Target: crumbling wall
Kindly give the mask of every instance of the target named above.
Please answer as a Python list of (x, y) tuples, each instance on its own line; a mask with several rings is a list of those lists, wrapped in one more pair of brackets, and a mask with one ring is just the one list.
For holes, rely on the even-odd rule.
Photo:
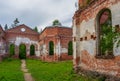
[(81, 67), (87, 70), (96, 71), (102, 73), (108, 74), (116, 76), (120, 76), (120, 68), (119, 64), (120, 60), (120, 51), (118, 46), (118, 48), (114, 48), (114, 58), (105, 59), (101, 58), (96, 58), (97, 50), (97, 32), (98, 34), (97, 27), (97, 16), (102, 9), (109, 9), (111, 11), (112, 15), (112, 26), (115, 27), (116, 25), (120, 25), (120, 8), (119, 10), (120, 4), (120, 0), (96, 0), (91, 4), (83, 9), (77, 10), (73, 18), (73, 38), (74, 36), (73, 43), (74, 43), (73, 46), (75, 50), (74, 51), (74, 68)]

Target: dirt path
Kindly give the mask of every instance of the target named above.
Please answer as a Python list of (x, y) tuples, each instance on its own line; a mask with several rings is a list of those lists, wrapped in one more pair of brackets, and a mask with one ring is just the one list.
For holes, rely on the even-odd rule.
[(29, 73), (27, 68), (26, 67), (26, 61), (25, 60), (21, 60), (21, 69), (24, 73), (24, 75), (25, 81), (35, 81), (31, 75), (31, 73)]

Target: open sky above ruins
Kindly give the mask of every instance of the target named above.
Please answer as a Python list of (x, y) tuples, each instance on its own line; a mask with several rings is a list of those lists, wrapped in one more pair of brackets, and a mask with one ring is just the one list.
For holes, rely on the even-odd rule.
[(51, 25), (53, 20), (58, 19), (63, 24), (61, 25), (67, 26), (71, 26), (72, 24), (72, 18), (74, 13), (76, 9), (75, 8), (75, 2), (78, 0), (0, 0), (0, 24), (4, 27), (5, 24), (8, 24), (8, 26), (12, 26), (11, 25), (15, 19), (16, 18), (18, 18), (20, 22), (20, 24), (24, 24), (23, 23), (33, 28), (33, 27), (37, 26), (39, 29), (39, 31), (41, 27), (42, 29), (46, 26), (50, 26)]

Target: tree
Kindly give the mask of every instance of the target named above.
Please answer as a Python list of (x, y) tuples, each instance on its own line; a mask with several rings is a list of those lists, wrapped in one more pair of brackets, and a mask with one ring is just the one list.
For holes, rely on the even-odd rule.
[(16, 26), (19, 22), (19, 21), (17, 17), (14, 21), (14, 23)]
[(8, 28), (7, 24), (6, 23), (4, 29), (7, 30)]
[(53, 26), (57, 26), (55, 25), (60, 26), (61, 26), (61, 22), (60, 24), (59, 19), (58, 21), (57, 19), (53, 21)]
[(19, 22), (18, 18), (17, 18), (12, 22), (14, 23), (10, 26), (15, 27), (17, 26)]
[(38, 30), (37, 25), (34, 29), (34, 31), (38, 32)]

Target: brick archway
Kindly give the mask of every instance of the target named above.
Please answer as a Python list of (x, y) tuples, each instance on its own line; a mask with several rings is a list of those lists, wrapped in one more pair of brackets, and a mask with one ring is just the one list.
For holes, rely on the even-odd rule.
[(19, 58), (22, 59), (26, 59), (26, 45), (24, 44), (20, 44), (19, 47)]
[(51, 41), (49, 43), (49, 55), (54, 55), (54, 43), (55, 42)]
[(30, 54), (31, 56), (35, 55), (35, 45), (31, 44), (33, 45), (30, 45)]
[(110, 9), (106, 8), (101, 10), (100, 10), (98, 14), (97, 13), (96, 22), (96, 31), (97, 37), (97, 41), (96, 45), (97, 49), (96, 52), (98, 57), (99, 56), (104, 55), (103, 52), (104, 51), (103, 48), (102, 44), (103, 42), (103, 35), (106, 33), (108, 33), (104, 31), (105, 27), (107, 28), (110, 27), (112, 28), (112, 20), (111, 15), (112, 17)]

